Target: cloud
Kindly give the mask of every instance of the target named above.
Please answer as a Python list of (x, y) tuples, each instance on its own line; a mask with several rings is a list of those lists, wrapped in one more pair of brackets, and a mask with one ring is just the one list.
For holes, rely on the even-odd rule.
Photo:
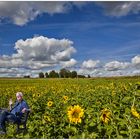
[(38, 11), (33, 11), (33, 7), (31, 5), (30, 7), (30, 2), (12, 2), (8, 1), (10, 2), (6, 1), (8, 2), (1, 1), (0, 4), (0, 15), (1, 19), (3, 18), (7, 18), (11, 20), (14, 24), (18, 25), (22, 25), (21, 26), (25, 24), (29, 21), (32, 20), (39, 14)]
[[(75, 6), (79, 8), (83, 8), (87, 3), (91, 3), (89, 2), (78, 2), (58, 1), (16, 1), (0, 1), (0, 21), (2, 21), (2, 19), (7, 19), (11, 21), (13, 23), (17, 25), (22, 26), (33, 20), (38, 16), (44, 13), (47, 13), (51, 15), (58, 13), (66, 13), (68, 12)], [(131, 13), (137, 14), (140, 10), (140, 2), (134, 1), (135, 2), (132, 1), (128, 2), (94, 2), (98, 5), (102, 7), (105, 11), (106, 15), (118, 17), (123, 16), (125, 16)]]
[(135, 70), (131, 73), (134, 75), (139, 75), (140, 77), (140, 70)]
[(106, 69), (104, 70), (111, 71), (116, 71), (122, 69), (124, 69), (129, 67), (130, 63), (126, 62), (112, 61), (113, 62), (108, 62), (110, 63), (105, 64), (104, 68)]
[(85, 61), (82, 63), (82, 67), (88, 69), (92, 69), (97, 67), (100, 62), (99, 60), (90, 60), (92, 59)]
[(71, 60), (65, 62), (61, 62), (62, 67), (65, 68), (70, 68), (76, 65), (77, 63), (77, 61), (76, 60), (72, 58), (73, 59), (69, 59)]
[(130, 62), (126, 62), (112, 61), (107, 63), (103, 63), (103, 61), (101, 64), (100, 60), (93, 60), (89, 59), (91, 60), (85, 61), (81, 64), (81, 68), (77, 69), (78, 74), (89, 75), (93, 77), (103, 77), (118, 76), (122, 76), (135, 75), (136, 72), (138, 73), (136, 70), (135, 74), (134, 72), (136, 69), (132, 67), (132, 63)]
[(140, 9), (140, 2), (135, 1), (131, 1), (127, 2), (128, 1), (124, 2), (118, 2), (120, 1), (115, 2), (111, 1), (113, 2), (96, 2), (96, 4), (98, 4), (100, 6), (104, 8), (106, 14), (110, 16), (121, 17), (121, 16), (125, 16), (132, 13), (136, 14), (139, 13)]
[(29, 38), (25, 40), (19, 39), (15, 44), (15, 49), (16, 53), (15, 53), (10, 56), (5, 56), (7, 55), (0, 56), (0, 67), (12, 68), (15, 67), (31, 69), (38, 69), (45, 68), (58, 65), (61, 62), (65, 62), (74, 61), (74, 59), (71, 59), (71, 55), (76, 52), (76, 49), (72, 46), (73, 44), (73, 42), (67, 39), (61, 39), (61, 40), (53, 38), (48, 38), (43, 36), (39, 36), (37, 37)]
[(25, 1), (27, 2), (21, 1), (9, 1), (3, 2), (5, 1), (0, 1), (0, 20), (5, 18), (10, 19), (13, 23), (17, 25), (22, 26), (26, 24), (30, 21), (34, 20), (37, 16), (43, 14), (43, 13), (47, 13), (51, 15), (55, 14), (56, 13), (65, 13), (69, 11), (72, 7), (74, 5), (78, 7), (82, 7), (84, 5), (83, 2), (79, 2), (75, 3), (75, 2), (54, 1), (40, 1), (42, 2), (36, 1), (37, 2), (29, 1)]
[(53, 70), (60, 69), (61, 69), (61, 67), (65, 68), (69, 68), (72, 70), (76, 70), (78, 74), (81, 74), (86, 76), (89, 75), (95, 77), (100, 77), (121, 76), (127, 76), (140, 75), (140, 55), (135, 56), (128, 62), (113, 61), (106, 63), (100, 62), (100, 60), (94, 60), (90, 59), (86, 61), (86, 60), (81, 63), (80, 63), (72, 57), (72, 54), (76, 52), (76, 50), (73, 46), (73, 42), (67, 39), (61, 39), (49, 38), (42, 36), (35, 36), (37, 37), (29, 38), (25, 40), (20, 39), (15, 42), (15, 49), (16, 53), (12, 54), (11, 56), (5, 55), (0, 56), (0, 76), (12, 77), (19, 77), (27, 75), (29, 75), (33, 77), (38, 77), (38, 73), (41, 72), (45, 72), (49, 71), (47, 69)]
[(77, 73), (82, 75), (86, 75), (87, 77), (87, 75), (96, 76), (100, 76), (101, 74), (101, 67), (102, 67), (100, 63), (100, 60), (94, 60), (90, 59), (88, 60), (86, 62), (86, 60), (82, 62), (81, 66), (77, 68)]
[(133, 67), (137, 70), (138, 69), (140, 69), (140, 55), (138, 55), (136, 56), (131, 59), (132, 67)]
[(100, 69), (87, 69), (79, 68), (81, 69), (77, 70), (77, 73), (83, 75), (87, 75), (85, 76), (89, 75), (93, 77), (97, 77), (102, 76), (102, 70)]
[(133, 63), (131, 64), (140, 65), (140, 55), (135, 56), (134, 58), (132, 58), (131, 62)]

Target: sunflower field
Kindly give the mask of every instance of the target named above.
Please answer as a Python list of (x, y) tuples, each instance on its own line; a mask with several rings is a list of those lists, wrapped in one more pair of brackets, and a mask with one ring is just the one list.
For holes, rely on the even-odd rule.
[(121, 78), (106, 78), (64, 79), (30, 79), (24, 79), (0, 78), (0, 108), (8, 108), (9, 99), (16, 100), (15, 92), (23, 92), (24, 98), (27, 102), (31, 110), (27, 123), (28, 132), (24, 133), (15, 134), (16, 125), (10, 124), (6, 124), (7, 131), (7, 135), (1, 135), (0, 138), (46, 138), (53, 139), (51, 138), (59, 139), (68, 138), (72, 139), (85, 138), (91, 139), (98, 138), (96, 139), (107, 138), (140, 138), (140, 77), (126, 77)]

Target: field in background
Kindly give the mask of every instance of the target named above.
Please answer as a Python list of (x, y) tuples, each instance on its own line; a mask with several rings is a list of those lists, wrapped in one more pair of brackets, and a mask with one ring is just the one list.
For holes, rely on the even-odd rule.
[[(83, 79), (22, 79), (0, 78), (0, 107), (4, 108), (8, 106), (8, 101), (11, 97), (14, 100), (16, 100), (15, 96), (16, 92), (20, 91), (24, 93), (24, 98), (28, 103), (32, 111), (29, 118), (27, 126), (29, 131), (23, 135), (22, 133), (17, 135), (14, 134), (14, 130), (12, 125), (7, 125), (7, 129), (8, 135), (0, 137), (3, 138), (99, 138), (140, 138), (140, 91), (139, 87), (140, 83), (140, 77), (124, 77), (122, 78), (105, 78)], [(73, 118), (77, 117), (77, 121)], [(74, 106), (77, 107), (74, 111)]]

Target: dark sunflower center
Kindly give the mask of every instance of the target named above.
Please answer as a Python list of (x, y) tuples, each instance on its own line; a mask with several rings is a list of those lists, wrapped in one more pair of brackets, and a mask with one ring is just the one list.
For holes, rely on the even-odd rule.
[(79, 114), (78, 112), (74, 111), (72, 114), (72, 115), (74, 118), (78, 118)]
[(103, 114), (103, 118), (106, 119), (106, 114)]

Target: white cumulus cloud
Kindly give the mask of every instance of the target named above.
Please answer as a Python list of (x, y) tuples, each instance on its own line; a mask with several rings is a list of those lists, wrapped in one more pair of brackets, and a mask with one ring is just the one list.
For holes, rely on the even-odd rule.
[(138, 55), (133, 58), (132, 59), (132, 64), (140, 65), (140, 55)]
[(76, 52), (76, 49), (72, 46), (73, 44), (73, 42), (67, 39), (61, 39), (61, 40), (53, 38), (48, 38), (43, 36), (39, 36), (37, 37), (29, 38), (25, 40), (20, 39), (15, 43), (15, 47), (16, 53), (12, 54), (12, 56), (5, 56), (7, 55), (0, 56), (0, 67), (5, 67), (9, 68), (16, 67), (23, 67), (31, 69), (39, 69), (53, 66), (57, 65), (61, 62), (73, 61), (75, 60), (71, 59), (72, 54)]
[(140, 55), (137, 55), (131, 59), (132, 67), (136, 69), (136, 70), (140, 69)]
[(96, 68), (100, 62), (99, 60), (90, 60), (92, 59), (85, 61), (82, 63), (82, 67), (85, 68), (89, 69)]
[(65, 62), (61, 62), (62, 67), (65, 68), (70, 68), (76, 65), (77, 63), (77, 61), (76, 60), (72, 58), (73, 59), (69, 59), (71, 60)]
[(106, 63), (104, 67), (106, 69), (104, 70), (112, 71), (116, 71), (122, 69), (128, 68), (130, 64), (131, 63), (126, 62), (112, 61), (113, 62)]

